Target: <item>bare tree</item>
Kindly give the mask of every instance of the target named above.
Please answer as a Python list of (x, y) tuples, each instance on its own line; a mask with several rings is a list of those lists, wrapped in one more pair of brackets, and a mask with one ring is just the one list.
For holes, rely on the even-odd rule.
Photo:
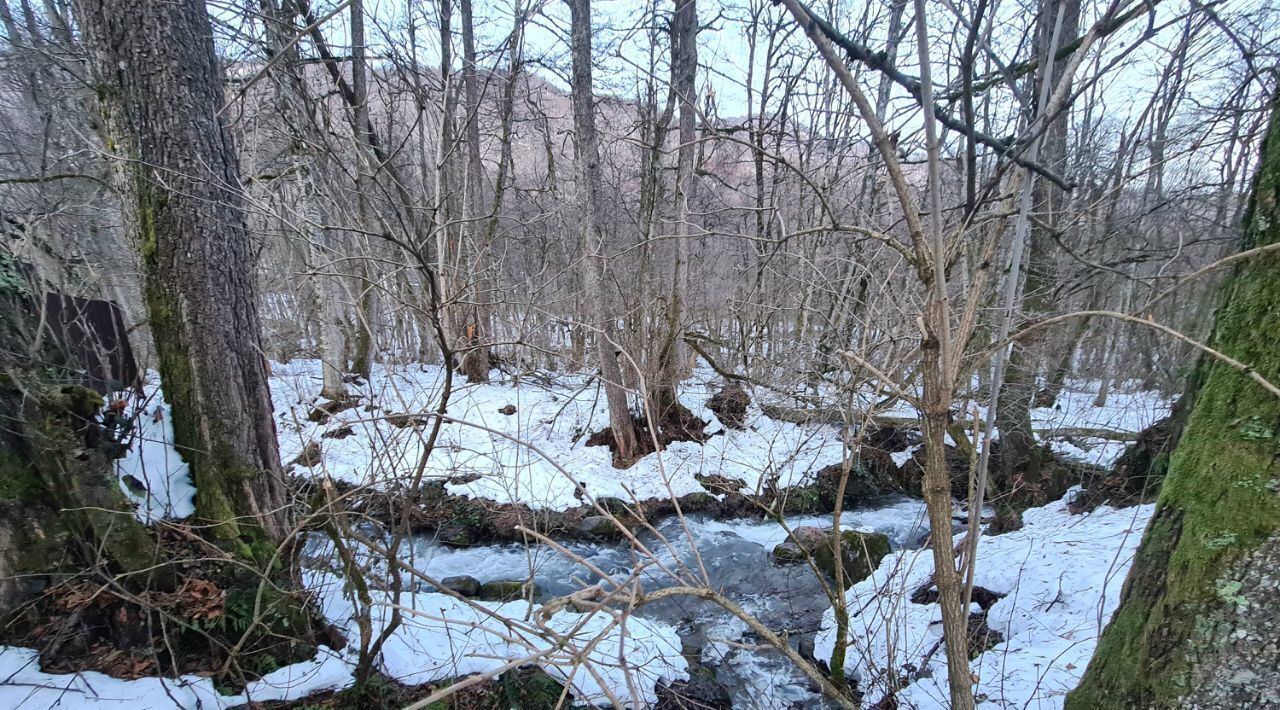
[(617, 316), (604, 286), (608, 264), (603, 250), (602, 217), (599, 193), (601, 188), (600, 157), (596, 128), (595, 103), (592, 81), (592, 29), (590, 0), (566, 0), (571, 11), (572, 85), (578, 202), (582, 217), (579, 258), (582, 284), (587, 291), (591, 315), (590, 322), (595, 332), (595, 348), (608, 404), (611, 434), (616, 447), (616, 458), (622, 462), (629, 462), (638, 452), (634, 420), (630, 411), (619, 362), (620, 349), (615, 336)]

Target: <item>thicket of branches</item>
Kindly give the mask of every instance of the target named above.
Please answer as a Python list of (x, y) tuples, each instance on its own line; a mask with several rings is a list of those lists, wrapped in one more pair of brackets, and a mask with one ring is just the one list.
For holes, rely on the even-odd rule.
[[(604, 13), (588, 1), (492, 3), (265, 0), (209, 5), (226, 98), (219, 115), (234, 139), (253, 246), (264, 349), (272, 360), (315, 357), (324, 362), (324, 397), (342, 400), (346, 372), (368, 375), (376, 363), (441, 362), (473, 382), (492, 372), (597, 370), (605, 384), (617, 464), (627, 465), (679, 428), (678, 385), (700, 359), (723, 376), (787, 395), (798, 409), (838, 408), (851, 432), (879, 413), (865, 391), (917, 404), (929, 458), (925, 478), (950, 658), (967, 658), (962, 601), (971, 593), (976, 524), (960, 569), (950, 551), (951, 482), (943, 442), (959, 421), (972, 435), (971, 504), (1012, 491), (1015, 477), (1041, 465), (1029, 422), (1032, 407), (1051, 406), (1070, 379), (1096, 382), (1098, 404), (1125, 381), (1176, 392), (1196, 343), (1207, 338), (1219, 270), (1206, 268), (1233, 253), (1273, 82), (1275, 7), (1243, 2), (824, 2), (663, 2)], [(132, 236), (131, 185), (120, 179), (117, 145), (72, 9), (62, 1), (0, 3), (6, 44), (0, 56), (0, 149), (9, 157), (0, 185), (5, 246), (59, 291), (117, 301), (126, 309), (140, 353), (151, 352)], [(397, 556), (408, 532), (407, 518), (381, 547), (398, 596), (405, 575)], [(951, 687), (956, 708), (973, 704), (967, 670), (955, 664)], [(845, 703), (838, 664), (834, 684), (795, 657), (831, 697)], [(634, 580), (610, 592), (636, 606), (651, 601)], [(677, 591), (732, 605), (692, 576)], [(426, 434), (428, 457), (450, 396), (447, 384)], [(985, 425), (964, 421), (973, 400), (993, 404)], [(369, 665), (396, 621), (362, 649)], [(991, 456), (993, 426), (1003, 432), (1000, 457)]]

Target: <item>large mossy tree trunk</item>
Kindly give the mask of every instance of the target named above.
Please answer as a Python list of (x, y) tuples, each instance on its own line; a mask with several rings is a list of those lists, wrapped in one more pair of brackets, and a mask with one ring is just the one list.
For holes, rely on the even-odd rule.
[(196, 516), (211, 522), (218, 537), (249, 546), (240, 550), (261, 558), (266, 544), (284, 537), (288, 523), (265, 360), (260, 345), (251, 246), (233, 141), (219, 118), (225, 98), (205, 5), (201, 0), (76, 0), (79, 23), (98, 74), (98, 93), (117, 142), (116, 152), (126, 159), (138, 245), (142, 256), (147, 309), (166, 400), (172, 405), (175, 443), (189, 463), (197, 489)]
[[(1080, 685), (1066, 700), (1067, 709), (1122, 708), (1280, 708), (1280, 665), (1276, 642), (1280, 635), (1280, 398), (1266, 391), (1245, 372), (1216, 358), (1203, 358), (1192, 381), (1194, 399), (1186, 425), (1172, 457), (1154, 518), (1148, 527), (1125, 585), (1119, 608), (1104, 634)], [(1243, 262), (1228, 282), (1211, 345), (1272, 383), (1280, 382), (1280, 352), (1274, 336), (1280, 329), (1280, 252), (1272, 251)], [(1280, 243), (1280, 100), (1276, 99), (1246, 225), (1244, 249)]]
[(0, 616), (49, 585), (49, 575), (69, 570), (101, 569), (111, 573), (126, 573), (139, 587), (170, 582), (166, 570), (137, 574), (154, 566), (158, 556), (156, 543), (134, 516), (111, 467), (120, 446), (104, 434), (97, 418), (103, 399), (95, 392), (68, 381), (63, 375), (78, 369), (75, 362), (64, 362), (48, 336), (39, 337), (40, 317), (34, 296), (35, 288), (22, 277), (17, 262), (0, 250)]

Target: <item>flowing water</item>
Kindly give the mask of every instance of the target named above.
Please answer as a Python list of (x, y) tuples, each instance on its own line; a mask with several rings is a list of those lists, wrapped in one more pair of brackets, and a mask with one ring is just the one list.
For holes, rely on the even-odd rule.
[[(578, 563), (548, 546), (494, 545), (461, 549), (449, 548), (425, 537), (416, 539), (406, 560), (436, 580), (464, 574), (480, 581), (534, 581), (541, 598), (561, 596), (603, 581), (601, 574), (622, 580), (638, 574), (646, 591), (673, 586), (683, 579), (707, 584), (734, 601), (776, 633), (784, 632), (792, 645), (799, 647), (817, 631), (823, 612), (831, 605), (809, 565), (777, 564), (769, 558), (772, 548), (786, 539), (786, 531), (774, 522), (750, 520), (720, 521), (691, 515), (683, 521), (670, 518), (637, 538), (651, 554), (637, 553), (629, 543), (564, 542), (564, 547), (590, 565)], [(711, 671), (738, 708), (816, 707), (822, 703), (808, 681), (780, 652), (770, 649), (740, 620), (712, 602), (674, 595), (641, 607), (635, 614), (670, 624), (679, 630), (686, 656)], [(887, 534), (894, 549), (917, 547), (927, 532), (924, 504), (911, 498), (887, 498), (872, 506), (843, 514), (843, 528)], [(830, 528), (832, 516), (799, 516), (788, 520), (790, 528), (813, 525)]]

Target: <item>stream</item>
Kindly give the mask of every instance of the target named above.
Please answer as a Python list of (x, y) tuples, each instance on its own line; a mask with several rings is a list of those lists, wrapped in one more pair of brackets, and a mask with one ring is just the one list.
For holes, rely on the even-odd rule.
[[(795, 648), (811, 642), (829, 602), (809, 565), (774, 563), (769, 552), (787, 538), (784, 529), (771, 521), (745, 520), (720, 521), (691, 514), (684, 523), (674, 517), (658, 523), (655, 529), (637, 537), (653, 553), (660, 565), (636, 555), (628, 542), (565, 542), (564, 547), (600, 571), (619, 580), (630, 577), (639, 565), (645, 591), (672, 586), (677, 582), (669, 572), (683, 569), (699, 578), (698, 556), (712, 587), (720, 591), (777, 633), (784, 631)], [(826, 707), (807, 679), (779, 652), (765, 647), (743, 622), (711, 602), (685, 597), (670, 597), (641, 607), (635, 615), (664, 622), (678, 629), (686, 658), (712, 673), (696, 672), (698, 691), (727, 695), (736, 708)], [(466, 575), (480, 582), (533, 580), (540, 599), (564, 595), (603, 580), (597, 574), (546, 546), (506, 544), (456, 549), (424, 536), (414, 540), (405, 560), (435, 579)], [(843, 513), (842, 528), (886, 534), (895, 549), (918, 547), (928, 530), (923, 502), (905, 497), (890, 497), (864, 508)], [(832, 526), (832, 515), (789, 517), (789, 526)], [(414, 591), (432, 591), (422, 584)]]

